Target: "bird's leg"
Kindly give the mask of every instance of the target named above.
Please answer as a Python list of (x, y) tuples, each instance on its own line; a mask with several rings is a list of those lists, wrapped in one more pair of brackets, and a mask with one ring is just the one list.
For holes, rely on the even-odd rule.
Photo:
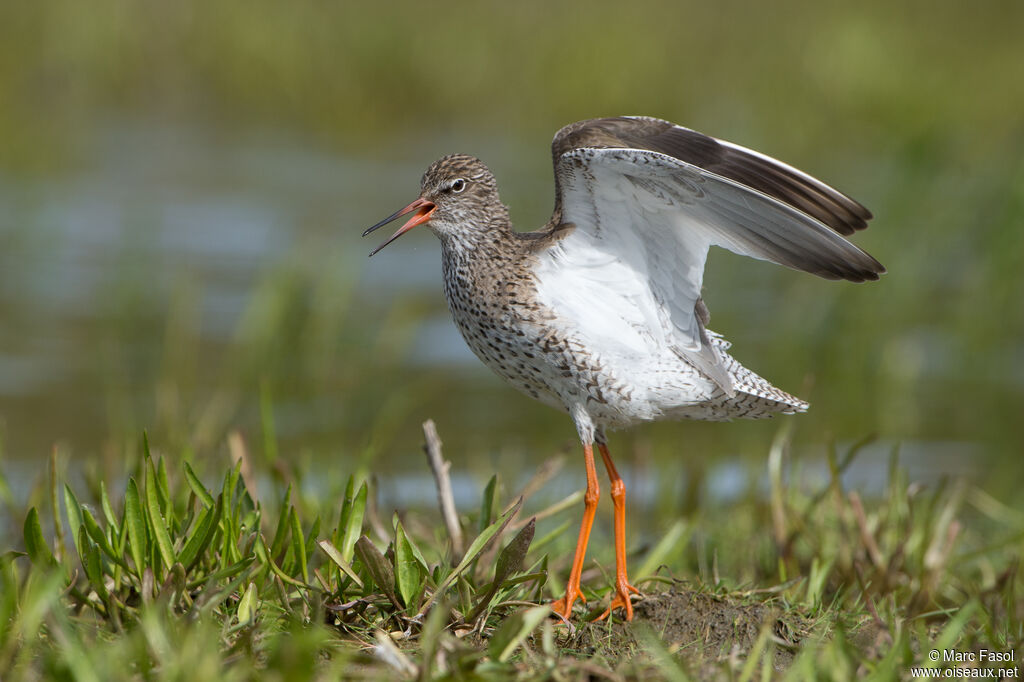
[(587, 546), (600, 494), (591, 443), (584, 443), (584, 450), (587, 484), (584, 498), (585, 507), (575, 554), (569, 578), (567, 583), (565, 596), (552, 604), (553, 611), (566, 619), (570, 616), (575, 599), (586, 600), (580, 589), (580, 577), (582, 570)]
[(626, 613), (626, 620), (633, 620), (633, 610), (629, 594), (639, 594), (639, 590), (628, 583), (625, 544), (625, 485), (618, 473), (610, 456), (607, 446), (603, 443), (597, 443), (606, 467), (611, 484), (611, 492), (614, 508), (614, 530), (616, 569), (616, 595), (612, 600), (609, 607), (597, 620), (605, 619), (615, 608), (624, 608)]

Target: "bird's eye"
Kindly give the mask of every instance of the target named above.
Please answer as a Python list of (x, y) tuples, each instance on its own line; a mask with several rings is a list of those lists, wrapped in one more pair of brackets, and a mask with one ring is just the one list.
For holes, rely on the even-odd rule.
[(462, 192), (465, 188), (467, 183), (464, 179), (458, 178), (452, 182), (450, 187), (452, 191), (457, 193)]

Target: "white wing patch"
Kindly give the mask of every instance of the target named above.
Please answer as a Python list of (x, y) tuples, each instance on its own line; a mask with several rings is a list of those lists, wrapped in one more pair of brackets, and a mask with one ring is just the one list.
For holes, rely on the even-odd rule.
[[(623, 174), (595, 163), (587, 167), (574, 167), (572, 176), (563, 175), (563, 214), (577, 229), (541, 254), (537, 269), (538, 295), (588, 347), (611, 360), (626, 360), (617, 366), (642, 368), (652, 360), (670, 354), (696, 365), (728, 393), (733, 393), (732, 382), (714, 349), (702, 343), (701, 327), (694, 313), (710, 240), (698, 231), (686, 230), (678, 208), (699, 188), (680, 185), (674, 180)], [(597, 150), (577, 150), (573, 155)]]
[(564, 154), (557, 164), (563, 222), (575, 224), (574, 231), (539, 255), (538, 295), (588, 347), (606, 353), (663, 355), (666, 348), (696, 366), (729, 394), (733, 394), (733, 382), (719, 352), (708, 341), (695, 312), (709, 246), (718, 245), (736, 253), (814, 272), (815, 263), (860, 254), (859, 249), (819, 221), (761, 192), (665, 154), (645, 150), (578, 148)]

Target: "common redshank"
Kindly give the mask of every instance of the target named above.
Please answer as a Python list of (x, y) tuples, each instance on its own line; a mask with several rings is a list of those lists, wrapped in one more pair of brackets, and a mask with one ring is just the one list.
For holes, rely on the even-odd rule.
[(568, 619), (576, 598), (584, 600), (579, 579), (600, 492), (592, 449), (596, 443), (608, 473), (613, 501), (616, 574), (614, 595), (602, 618), (620, 607), (632, 619), (631, 595), (639, 592), (627, 579), (625, 541), (625, 486), (609, 454), (604, 431), (648, 421), (670, 419), (728, 420), (804, 412), (809, 404), (781, 390), (741, 365), (727, 352), (731, 344), (707, 328), (709, 315), (701, 294), (706, 256), (711, 245), (831, 279), (877, 280), (884, 266), (843, 237), (867, 226), (871, 213), (857, 202), (815, 178), (758, 152), (647, 116), (578, 121), (559, 130), (552, 143), (556, 192), (553, 216), (541, 230), (523, 233), (514, 231), (490, 170), (477, 158), (456, 153), (436, 161), (424, 172), (418, 199), (365, 231), (364, 236), (403, 215), (414, 215), (370, 256), (417, 225), (426, 224), (441, 241), (444, 291), (452, 317), (469, 346), (482, 362), (523, 393), (571, 415), (582, 443), (586, 470), (585, 509), (565, 596), (553, 603), (554, 611)]

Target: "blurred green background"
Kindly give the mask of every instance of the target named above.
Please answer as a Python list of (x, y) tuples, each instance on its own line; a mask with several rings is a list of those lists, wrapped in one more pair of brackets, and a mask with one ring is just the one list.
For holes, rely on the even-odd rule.
[[(0, 405), (4, 466), (31, 482), (56, 443), (84, 470), (119, 472), (143, 428), (166, 453), (226, 458), (225, 433), (239, 428), (257, 455), (345, 475), (359, 465), (397, 478), (421, 468), (419, 423), (434, 417), (455, 466), (476, 481), (498, 469), (513, 480), (559, 451), (578, 456), (570, 420), (517, 394), (476, 363), (446, 317), (436, 243), (428, 233), (411, 234), (369, 262), (361, 230), (416, 197), (420, 173), (435, 157), (458, 151), (478, 155), (494, 169), (519, 230), (541, 226), (552, 206), (549, 139), (560, 126), (585, 117), (626, 114), (656, 115), (773, 155), (830, 182), (872, 208), (877, 219), (854, 239), (890, 269), (878, 284), (833, 283), (719, 252), (709, 260), (706, 289), (714, 329), (733, 341), (736, 358), (781, 387), (812, 401), (811, 413), (793, 419), (793, 456), (816, 466), (827, 446), (879, 434), (861, 474), (869, 486), (896, 443), (914, 475), (967, 474), (1006, 498), (1024, 481), (1024, 47), (1024, 4), (1014, 0), (969, 5), (955, 2), (518, 2), (372, 3), (98, 0), (87, 2), (6, 3), (0, 11)], [(757, 472), (781, 421), (730, 424), (658, 424), (615, 435), (612, 446), (631, 476), (655, 486), (649, 493), (697, 494), (694, 482), (718, 480), (727, 493), (735, 466)], [(264, 439), (271, 414), (277, 440)]]

